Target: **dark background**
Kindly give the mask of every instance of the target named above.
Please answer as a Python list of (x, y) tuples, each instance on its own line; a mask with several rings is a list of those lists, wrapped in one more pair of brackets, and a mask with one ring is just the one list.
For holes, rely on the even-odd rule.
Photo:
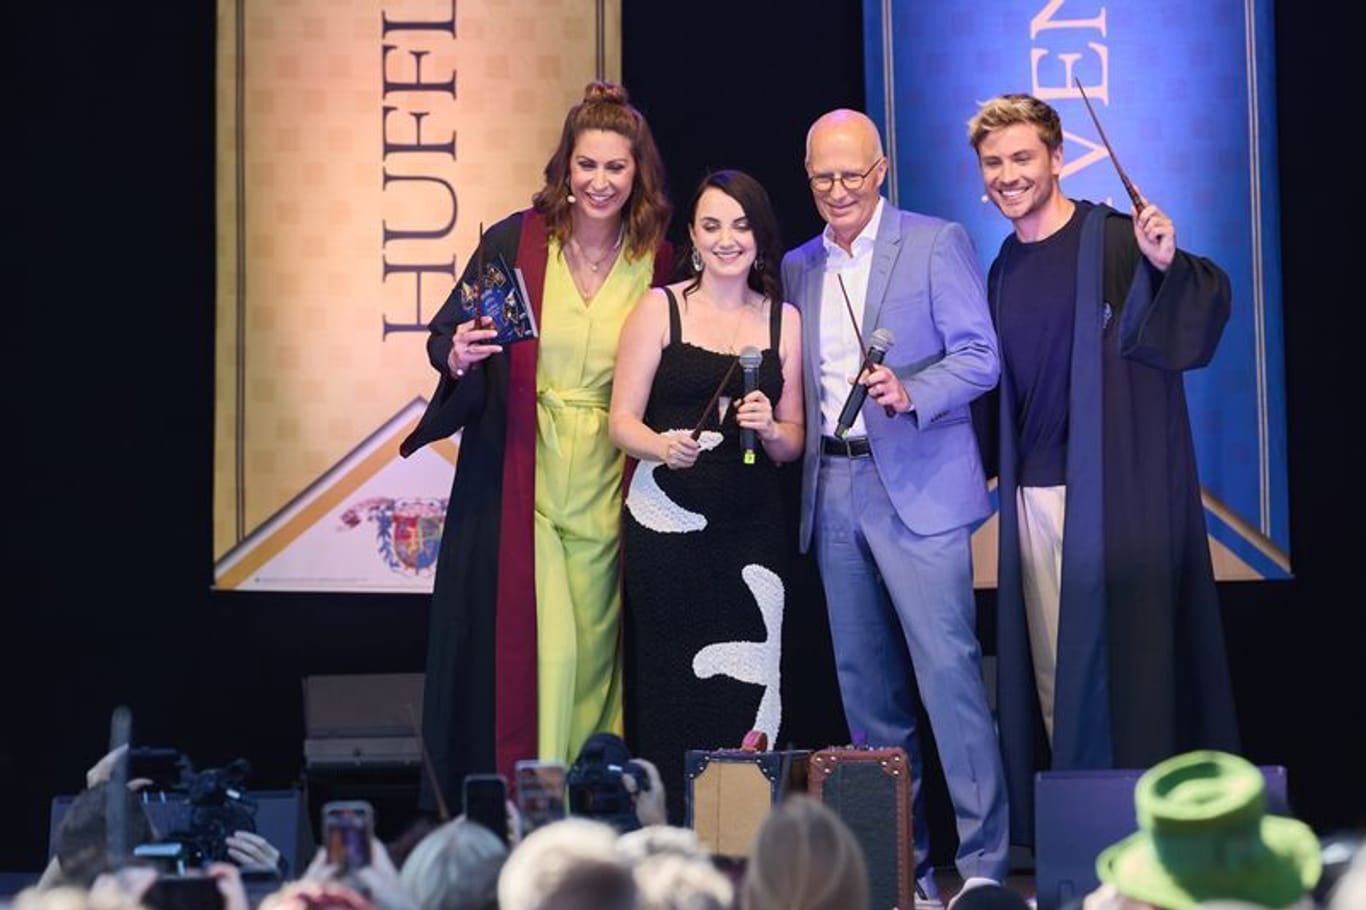
[[(6, 533), (0, 629), (0, 870), (37, 871), (45, 860), (49, 800), (82, 787), (84, 770), (105, 751), (112, 708), (131, 706), (139, 742), (181, 748), (201, 769), (247, 757), (255, 788), (290, 787), (303, 773), (301, 678), (312, 674), (421, 671), (427, 606), (423, 596), (218, 593), (210, 591), (214, 276), (213, 125), (214, 3), (183, 4), (25, 3), (8, 10), (6, 188), (8, 282), (5, 356), (11, 517)], [(1341, 406), (1354, 289), (1348, 282), (1346, 200), (1361, 197), (1341, 134), (1351, 32), (1308, 4), (1282, 3), (1276, 19), (1293, 581), (1220, 584), (1245, 752), (1255, 763), (1287, 765), (1293, 808), (1323, 834), (1366, 825), (1365, 750), (1361, 747), (1363, 621), (1355, 491)], [(769, 188), (791, 246), (819, 229), (801, 171), (802, 142), (808, 121), (829, 107), (863, 103), (859, 3), (695, 0), (684, 5), (624, 0), (624, 80), (656, 130), (679, 206), (707, 167), (747, 168)], [(941, 790), (935, 816), (938, 859), (953, 853)], [(990, 629), (993, 598), (982, 595), (982, 628)], [(1164, 92), (1164, 73), (1153, 73), (1153, 91)]]

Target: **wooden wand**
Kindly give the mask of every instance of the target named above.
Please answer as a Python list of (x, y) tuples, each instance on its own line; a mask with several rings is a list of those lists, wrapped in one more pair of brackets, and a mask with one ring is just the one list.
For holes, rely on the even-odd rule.
[(1079, 78), (1074, 78), (1075, 83), (1101, 139), (1106, 148), (1113, 165), (1133, 205), (1135, 215), (1140, 214), (1145, 207), (1145, 203), (1118, 161), (1102, 127), (1092, 107)]
[(693, 441), (698, 439), (712, 409), (715, 405), (734, 372), (739, 360), (738, 355), (732, 362), (703, 411), (696, 425), (690, 434)]

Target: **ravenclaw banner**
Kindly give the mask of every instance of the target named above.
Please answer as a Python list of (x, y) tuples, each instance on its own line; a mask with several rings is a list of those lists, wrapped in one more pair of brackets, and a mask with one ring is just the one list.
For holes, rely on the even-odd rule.
[(593, 78), (619, 79), (619, 0), (543, 0), (527, 5), (481, 0), (301, 0), (283, 3), (220, 0), (218, 16), (217, 115), (217, 282), (214, 507), (215, 582), (222, 589), (326, 591), (428, 591), (459, 437), (402, 461), (396, 444), (414, 424), (437, 377), (425, 359), (425, 326), (448, 294), (485, 225), (529, 204), (568, 109)]
[[(966, 124), (981, 102), (1009, 91), (1030, 93), (1058, 109), (1064, 131), (1063, 192), (1130, 211), (1130, 204), (1102, 139), (1086, 110), (1083, 90), (1128, 176), (1146, 196), (1172, 216), (1181, 248), (1216, 261), (1229, 275), (1233, 286), (1232, 315), (1211, 365), (1185, 375), (1212, 558), (1219, 579), (1287, 578), (1290, 573), (1288, 503), (1271, 0), (1088, 2), (1084, 0), (973, 0), (961, 3), (904, 3), (899, 0), (864, 0), (867, 111), (881, 126), (891, 167), (886, 191), (900, 206), (961, 222), (973, 237), (985, 272), (1011, 226), (985, 198), (975, 153), (968, 142)], [(995, 518), (973, 537), (978, 586), (995, 585)]]

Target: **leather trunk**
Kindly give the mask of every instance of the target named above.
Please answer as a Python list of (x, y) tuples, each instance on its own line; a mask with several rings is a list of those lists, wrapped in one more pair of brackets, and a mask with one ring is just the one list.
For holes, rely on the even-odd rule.
[(912, 910), (915, 874), (910, 812), (910, 765), (905, 751), (899, 747), (863, 748), (850, 746), (823, 749), (811, 754), (807, 791), (836, 812), (849, 827), (862, 847), (870, 879), (870, 910)]
[(713, 854), (728, 857), (743, 857), (748, 853), (755, 834), (772, 806), (790, 791), (805, 791), (810, 752), (806, 750), (761, 751), (737, 750), (689, 750), (685, 756), (685, 773), (687, 785), (687, 826), (693, 828), (702, 845)]

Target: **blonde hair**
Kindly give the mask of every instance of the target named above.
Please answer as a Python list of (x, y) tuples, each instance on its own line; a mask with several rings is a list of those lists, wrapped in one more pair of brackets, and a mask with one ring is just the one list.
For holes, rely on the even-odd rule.
[(59, 885), (48, 888), (32, 886), (20, 891), (8, 905), (0, 900), (0, 905), (13, 910), (143, 910), (142, 905), (130, 894), (121, 894), (117, 888), (104, 888), (98, 894), (84, 888), (70, 885)]
[(494, 910), (497, 906), (497, 884), (499, 873), (508, 855), (507, 847), (490, 831), (477, 823), (459, 817), (432, 830), (415, 845), (404, 861), (399, 877), (403, 888), (422, 910)]
[(974, 150), (979, 150), (981, 144), (990, 133), (1019, 124), (1029, 124), (1035, 126), (1043, 143), (1051, 153), (1055, 151), (1062, 145), (1062, 130), (1059, 116), (1053, 107), (1029, 94), (1013, 93), (999, 96), (982, 103), (977, 112), (968, 122), (968, 139)]
[(616, 830), (607, 824), (581, 817), (571, 817), (538, 828), (529, 834), (510, 854), (501, 871), (498, 882), (498, 903), (500, 910), (537, 910), (553, 903), (567, 903), (575, 891), (612, 891), (618, 875), (629, 885), (631, 876), (627, 863), (615, 850)]
[(850, 829), (832, 810), (813, 798), (798, 794), (789, 797), (772, 809), (762, 824), (751, 849), (741, 893), (741, 910), (869, 910), (869, 882), (862, 850)]
[(665, 854), (687, 858), (709, 860), (709, 855), (702, 845), (693, 829), (661, 824), (642, 827), (619, 835), (616, 844), (616, 851), (630, 863), (639, 863), (651, 857)]
[(637, 889), (637, 910), (730, 910), (734, 901), (734, 888), (730, 879), (712, 864), (709, 858), (689, 857), (675, 854), (661, 853), (646, 857), (635, 865), (633, 873)]

